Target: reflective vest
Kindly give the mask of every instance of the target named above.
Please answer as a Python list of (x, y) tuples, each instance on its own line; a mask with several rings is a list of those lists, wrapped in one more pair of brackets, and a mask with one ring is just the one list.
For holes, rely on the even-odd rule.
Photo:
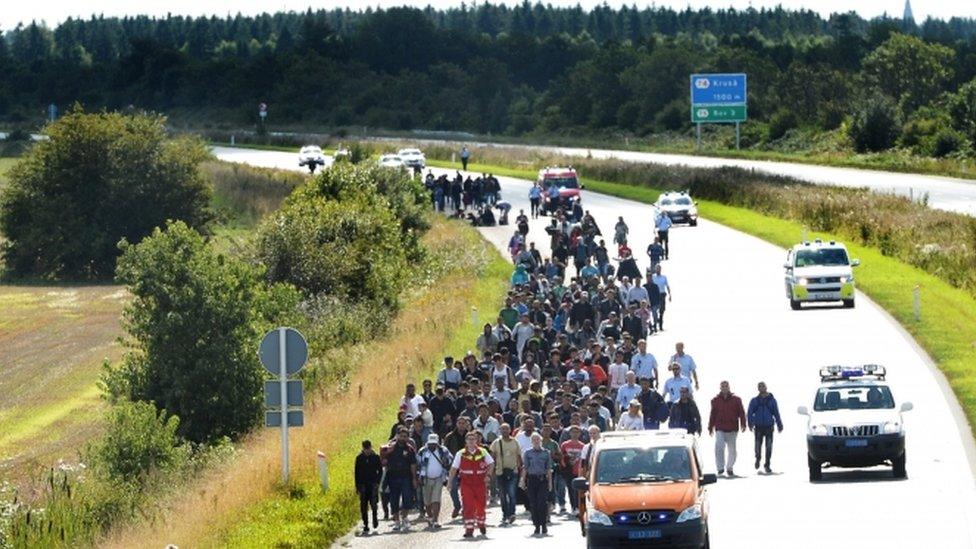
[(461, 450), (461, 455), (460, 464), (458, 470), (458, 474), (462, 476), (468, 476), (483, 475), (487, 474), (489, 467), (486, 462), (487, 451), (483, 448), (479, 448), (475, 453), (470, 453), (466, 448)]

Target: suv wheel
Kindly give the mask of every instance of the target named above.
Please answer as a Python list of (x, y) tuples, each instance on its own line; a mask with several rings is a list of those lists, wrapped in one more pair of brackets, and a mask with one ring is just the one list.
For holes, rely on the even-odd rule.
[(813, 482), (822, 480), (822, 472), (821, 463), (808, 456), (809, 480)]
[(697, 219), (694, 219), (689, 222), (689, 225), (693, 227), (697, 226), (698, 222)]
[(791, 309), (795, 310), (799, 310), (801, 309), (801, 305), (800, 301), (792, 299), (790, 299), (790, 305)]
[(847, 299), (843, 300), (843, 307), (846, 308), (854, 308), (855, 304), (855, 303), (854, 299)]
[(899, 479), (903, 479), (907, 477), (906, 464), (906, 453), (908, 452), (903, 452), (901, 456), (892, 460), (893, 469), (893, 473), (894, 477)]

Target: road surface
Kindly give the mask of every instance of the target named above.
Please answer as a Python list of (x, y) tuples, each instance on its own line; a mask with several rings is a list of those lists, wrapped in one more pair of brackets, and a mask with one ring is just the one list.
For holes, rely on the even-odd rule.
[[(720, 381), (729, 380), (734, 391), (746, 400), (755, 394), (755, 384), (762, 379), (777, 398), (784, 416), (785, 432), (776, 436), (772, 475), (757, 475), (752, 468), (751, 435), (740, 435), (737, 479), (723, 479), (710, 488), (712, 541), (715, 548), (758, 549), (841, 547), (863, 549), (914, 548), (964, 549), (976, 547), (976, 486), (971, 458), (973, 441), (957, 404), (930, 360), (890, 317), (860, 293), (856, 309), (817, 307), (797, 312), (790, 310), (783, 290), (783, 250), (755, 238), (703, 219), (697, 228), (676, 227), (671, 234), (672, 255), (663, 268), (671, 283), (674, 299), (667, 309), (664, 333), (650, 337), (648, 348), (662, 361), (672, 354), (675, 341), (682, 341), (699, 366), (701, 386), (697, 399), (705, 419)], [(916, 409), (906, 414), (908, 480), (894, 481), (888, 468), (825, 471), (823, 483), (808, 483), (805, 456), (805, 419), (794, 412), (799, 405), (812, 405), (820, 365), (869, 363), (886, 364), (895, 400), (913, 402)], [(521, 514), (514, 528), (489, 527), (488, 538), (465, 543), (480, 547), (584, 547), (576, 523), (567, 517), (556, 517), (548, 539), (530, 539), (531, 523)], [(624, 216), (631, 229), (631, 245), (635, 251), (646, 249), (651, 237), (651, 217), (648, 205), (584, 191), (584, 207), (592, 212), (606, 235), (610, 233), (618, 215)], [(447, 521), (447, 528), (438, 532), (392, 533), (390, 523), (381, 524), (378, 534), (365, 538), (349, 534), (336, 545), (360, 548), (445, 547), (462, 540), (460, 523)], [(219, 159), (295, 169), (295, 155), (246, 150), (215, 150)], [(528, 182), (501, 177), (503, 196), (514, 204), (513, 219), (519, 208), (528, 209)], [(482, 234), (504, 252), (514, 226), (481, 229)], [(547, 240), (542, 228), (548, 217), (533, 222), (528, 238), (545, 251)], [(706, 470), (714, 472), (713, 439), (705, 434), (700, 442)], [(498, 507), (490, 509), (489, 524), (499, 523)]]

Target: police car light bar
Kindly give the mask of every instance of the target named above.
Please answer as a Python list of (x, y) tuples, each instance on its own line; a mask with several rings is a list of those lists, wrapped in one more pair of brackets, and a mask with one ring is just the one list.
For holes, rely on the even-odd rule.
[(884, 366), (873, 364), (867, 364), (859, 366), (843, 366), (835, 365), (822, 367), (820, 370), (820, 376), (822, 381), (833, 380), (840, 380), (858, 378), (870, 376), (884, 381), (886, 374), (886, 370)]

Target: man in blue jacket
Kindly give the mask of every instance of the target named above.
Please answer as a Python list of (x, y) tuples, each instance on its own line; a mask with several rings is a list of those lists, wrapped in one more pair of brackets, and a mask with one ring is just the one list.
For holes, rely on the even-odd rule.
[(748, 428), (753, 431), (755, 436), (755, 467), (758, 471), (760, 466), (762, 445), (765, 440), (765, 460), (764, 469), (767, 474), (771, 473), (770, 462), (772, 451), (774, 426), (781, 433), (783, 426), (775, 397), (767, 391), (767, 385), (763, 382), (758, 382), (758, 395), (750, 401), (747, 414)]

